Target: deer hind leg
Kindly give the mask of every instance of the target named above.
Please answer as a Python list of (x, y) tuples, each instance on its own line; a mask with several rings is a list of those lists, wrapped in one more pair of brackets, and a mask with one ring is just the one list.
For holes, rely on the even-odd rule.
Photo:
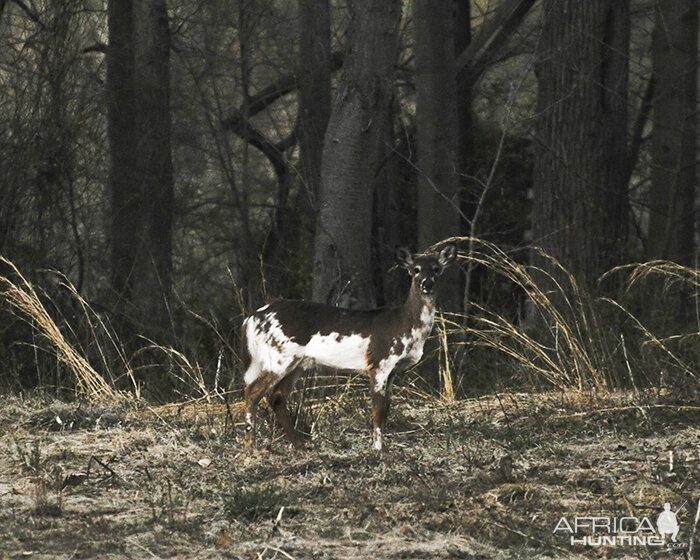
[(304, 438), (301, 433), (295, 429), (287, 407), (287, 399), (299, 374), (299, 368), (296, 368), (288, 374), (274, 387), (272, 391), (266, 398), (269, 405), (273, 410), (289, 441), (298, 449), (304, 448)]
[(255, 445), (255, 435), (256, 413), (258, 403), (263, 396), (268, 393), (273, 385), (277, 381), (278, 377), (270, 372), (263, 371), (247, 384), (244, 391), (245, 403), (245, 441), (247, 446), (251, 447)]

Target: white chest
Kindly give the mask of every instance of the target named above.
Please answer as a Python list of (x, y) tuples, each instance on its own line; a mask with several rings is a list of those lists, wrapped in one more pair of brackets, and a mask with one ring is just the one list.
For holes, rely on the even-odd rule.
[(430, 334), (434, 321), (434, 309), (424, 305), (420, 317), (420, 322), (409, 331), (411, 332), (401, 338), (401, 342), (404, 346), (404, 350), (399, 357), (400, 361), (408, 362), (408, 366), (416, 363), (421, 359), (425, 342)]
[(386, 392), (390, 376), (398, 368), (404, 368), (416, 364), (422, 357), (425, 342), (431, 332), (434, 320), (434, 310), (425, 305), (420, 316), (420, 321), (405, 334), (394, 339), (390, 353), (386, 358), (380, 361), (377, 373), (375, 377), (375, 389), (382, 394)]

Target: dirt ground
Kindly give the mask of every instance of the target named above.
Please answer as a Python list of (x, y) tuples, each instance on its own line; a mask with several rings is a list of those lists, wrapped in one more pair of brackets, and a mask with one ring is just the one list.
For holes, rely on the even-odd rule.
[[(295, 451), (285, 443), (266, 414), (261, 414), (261, 448), (249, 452), (241, 446), (240, 405), (232, 407), (236, 424), (232, 428), (223, 406), (197, 403), (152, 407), (141, 404), (106, 406), (5, 396), (0, 413), (0, 558), (157, 558), (328, 559), (451, 558), (474, 559), (540, 558), (683, 558), (697, 529), (695, 515), (700, 497), (700, 399), (696, 391), (670, 396), (653, 391), (642, 394), (504, 394), (450, 403), (398, 395), (389, 418), (388, 450), (381, 458), (372, 452), (366, 399), (360, 394), (318, 401), (303, 418), (315, 436), (308, 451)], [(572, 525), (576, 517), (656, 519), (667, 501), (678, 514), (680, 549), (671, 553), (659, 546), (621, 544), (597, 546), (570, 543), (571, 535), (564, 530), (554, 531), (563, 516)], [(583, 523), (577, 537), (583, 538), (592, 531)]]

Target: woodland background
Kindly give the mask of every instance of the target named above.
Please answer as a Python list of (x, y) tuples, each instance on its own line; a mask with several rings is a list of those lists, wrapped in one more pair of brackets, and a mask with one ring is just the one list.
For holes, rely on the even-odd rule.
[(504, 387), (600, 389), (698, 386), (697, 143), (698, 7), (695, 0), (456, 0), (452, 1), (332, 0), (0, 0), (0, 275), (0, 384), (9, 392), (42, 387), (58, 393), (106, 397), (125, 391), (163, 402), (178, 397), (210, 397), (216, 387), (241, 388), (236, 336), (243, 316), (274, 295), (355, 307), (398, 304), (405, 295), (408, 279), (392, 268), (394, 247), (401, 244), (423, 250), (444, 238), (457, 238), (461, 258), (440, 289), (442, 316), (425, 362), (405, 382), (433, 394), (468, 396)]

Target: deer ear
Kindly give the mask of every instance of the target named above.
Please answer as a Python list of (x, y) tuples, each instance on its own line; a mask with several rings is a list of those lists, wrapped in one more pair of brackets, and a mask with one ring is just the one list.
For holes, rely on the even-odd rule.
[(443, 267), (449, 265), (456, 258), (457, 252), (455, 245), (450, 243), (444, 246), (441, 250), (438, 257), (438, 261)]
[(409, 270), (412, 266), (414, 261), (413, 256), (409, 249), (405, 247), (397, 247), (395, 250), (395, 258), (398, 265)]

